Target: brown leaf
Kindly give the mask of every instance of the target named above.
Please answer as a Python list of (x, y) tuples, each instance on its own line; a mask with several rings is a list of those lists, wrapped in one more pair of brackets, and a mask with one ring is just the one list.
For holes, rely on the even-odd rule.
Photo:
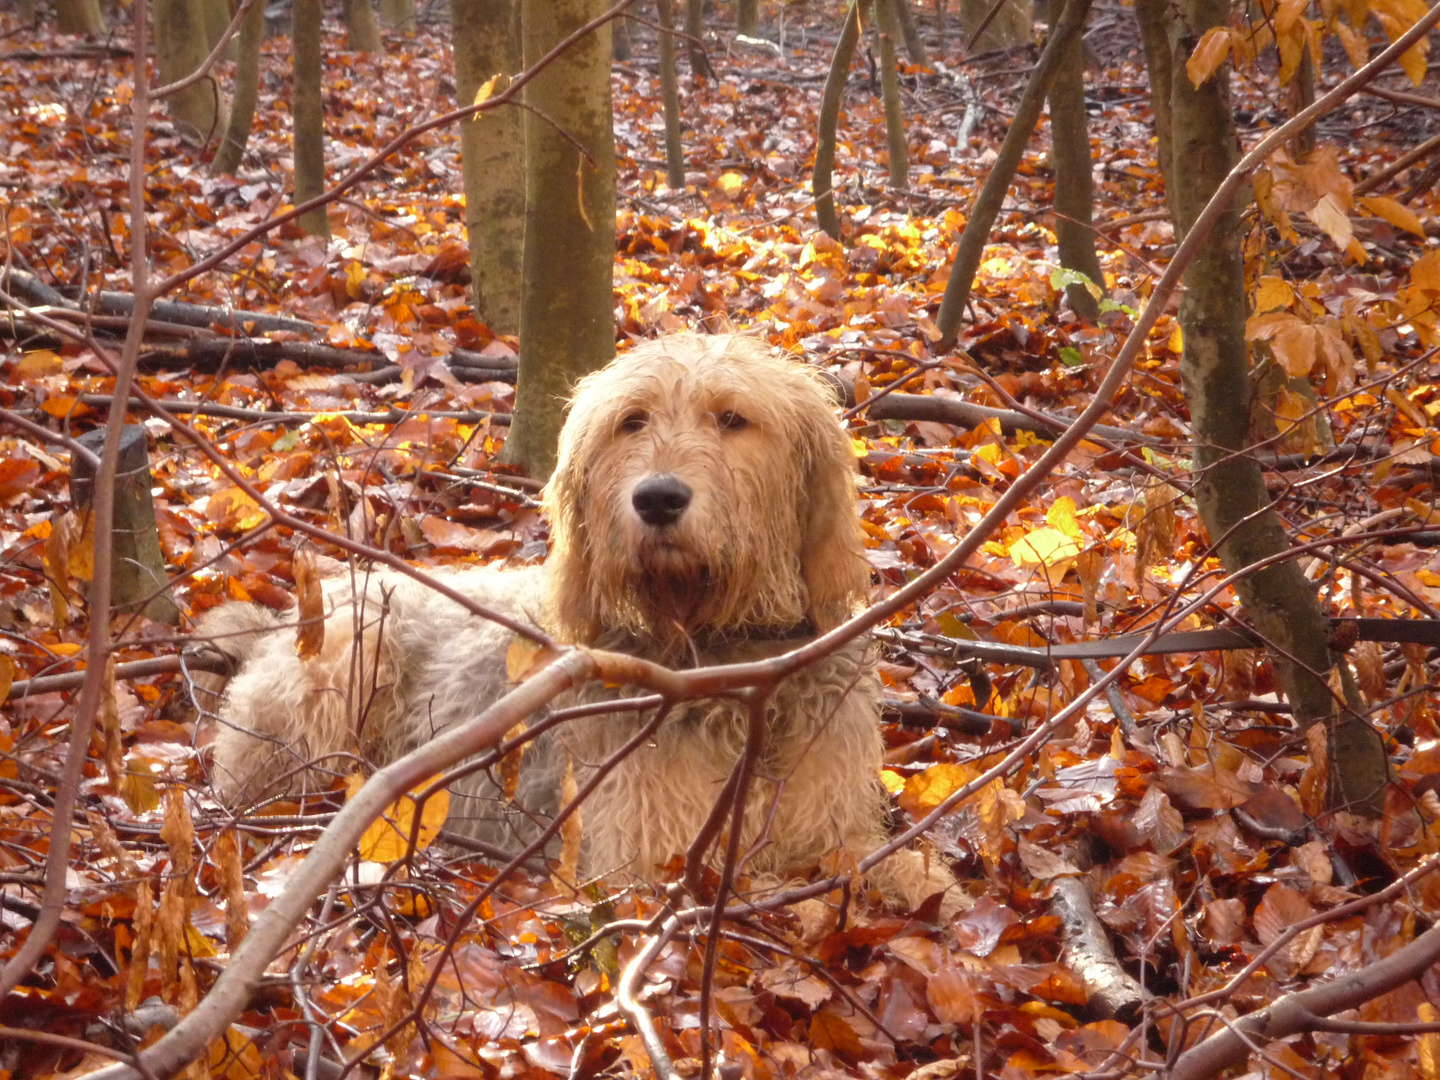
[(136, 888), (135, 913), (132, 925), (133, 941), (126, 978), (125, 1003), (127, 1011), (133, 1012), (143, 998), (152, 942), (155, 907), (152, 888), (149, 879), (141, 879)]
[(940, 970), (927, 984), (927, 998), (936, 1017), (941, 1023), (951, 1023), (964, 1028), (971, 1027), (983, 1014), (986, 1006), (978, 991), (976, 977), (954, 966)]
[(221, 895), (225, 905), (226, 919), (226, 940), (231, 952), (238, 946), (248, 931), (249, 925), (248, 902), (245, 895), (242, 861), (238, 836), (233, 828), (226, 828), (216, 839), (212, 852), (212, 858), (219, 872)]
[(1156, 775), (1155, 780), (1170, 797), (1181, 811), (1194, 812), (1205, 810), (1227, 810), (1242, 804), (1254, 794), (1256, 788), (1231, 772), (1211, 765), (1193, 769), (1170, 769)]
[[(581, 808), (577, 807), (565, 820), (561, 827), (562, 849), (556, 872), (561, 881), (573, 888), (579, 881), (578, 868), (582, 837)], [(568, 806), (576, 800), (578, 793), (573, 761), (567, 753), (565, 771), (561, 782), (560, 801), (561, 806)]]
[(315, 556), (310, 549), (304, 548), (296, 553), (293, 564), (298, 608), (296, 651), (301, 661), (312, 659), (322, 651), (325, 639), (325, 618), (323, 594)]
[(104, 763), (109, 784), (114, 791), (120, 790), (123, 773), (123, 749), (120, 718), (116, 699), (115, 670), (115, 658), (112, 654), (107, 661), (102, 692), (100, 724), (104, 743)]

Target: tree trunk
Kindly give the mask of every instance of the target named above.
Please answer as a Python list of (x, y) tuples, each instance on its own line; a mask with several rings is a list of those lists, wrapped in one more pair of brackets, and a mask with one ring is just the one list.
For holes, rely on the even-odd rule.
[(674, 42), (674, 17), (673, 0), (656, 0), (659, 28), (659, 62), (664, 114), (667, 184), (673, 191), (683, 191), (685, 187), (685, 172), (679, 111), (678, 80)]
[[(523, 132), (520, 108), (506, 105), (460, 125), (473, 298), (476, 316), (497, 334), (519, 334), (525, 218)], [(472, 104), (479, 88), (494, 74), (517, 72), (521, 68), (516, 0), (451, 0), (457, 95), (460, 105)]]
[(1157, 146), (1157, 164), (1165, 181), (1167, 200), (1171, 210), (1171, 217), (1175, 217), (1174, 205), (1170, 198), (1170, 187), (1172, 174), (1171, 95), (1172, 80), (1170, 43), (1168, 37), (1166, 9), (1167, 0), (1135, 0), (1135, 12), (1143, 43), (1148, 73)]
[[(199, 69), (209, 54), (203, 8), (186, 0), (154, 0), (153, 9), (156, 46), (160, 82), (167, 85), (180, 80)], [(225, 125), (224, 109), (214, 77), (208, 75), (165, 99), (170, 116), (183, 138), (203, 144)]]
[(412, 34), (419, 28), (414, 0), (380, 0), (379, 18), (385, 25), (403, 33)]
[(1006, 0), (992, 16), (991, 11), (995, 0), (959, 0), (960, 23), (969, 48), (973, 53), (1013, 47), (1028, 42), (1032, 34), (1032, 0)]
[(821, 228), (837, 241), (843, 238), (833, 193), (833, 173), (838, 122), (845, 87), (859, 36), (860, 18), (860, 0), (851, 0), (832, 58), (824, 89), (818, 123), (815, 163), (812, 175), (812, 194), (815, 200), (817, 219)]
[(688, 39), (687, 44), (692, 78), (714, 78), (715, 74), (706, 54), (703, 43), (704, 35), (703, 0), (686, 0), (684, 29)]
[(628, 15), (623, 15), (612, 22), (612, 44), (613, 60), (620, 62), (630, 61), (632, 53), (632, 44), (631, 37), (633, 30)]
[(910, 5), (910, 0), (894, 0), (895, 11), (908, 56), (912, 64), (923, 67), (929, 65), (928, 54), (920, 34), (915, 14)]
[(908, 152), (900, 93), (895, 42), (898, 32), (898, 19), (895, 8), (899, 0), (875, 0), (879, 61), (881, 69), (882, 98), (886, 122), (889, 184), (894, 188), (903, 189), (908, 188)]
[[(322, 0), (295, 0), (293, 11), (292, 44), (293, 80), (292, 111), (295, 188), (294, 202), (298, 205), (322, 194), (325, 187), (321, 38)], [(330, 233), (326, 206), (320, 206), (300, 216), (299, 223), (304, 232), (328, 237)]]
[(374, 11), (369, 0), (344, 0), (344, 8), (348, 47), (351, 51), (362, 52), (380, 52), (383, 48), (379, 27)]
[[(214, 48), (229, 27), (232, 16), (228, 0), (203, 0), (202, 5), (207, 45), (207, 52)], [(232, 44), (220, 59), (230, 59), (233, 52), (233, 37)]]
[[(1308, 46), (1303, 46), (1299, 63), (1287, 88), (1290, 115), (1294, 116), (1310, 106), (1315, 101), (1315, 70), (1312, 55)], [(1317, 137), (1315, 124), (1309, 124), (1290, 141), (1290, 151), (1293, 158), (1300, 160), (1316, 149)]]
[(941, 348), (948, 350), (957, 339), (961, 319), (986, 242), (1027, 143), (1036, 125), (1065, 48), (1073, 39), (1077, 43), (1088, 13), (1090, 0), (1075, 0), (1066, 4), (1060, 21), (1054, 27), (1036, 65), (1032, 71), (996, 159), (976, 200), (960, 240), (937, 318), (937, 326), (941, 332)]
[(231, 112), (222, 142), (211, 168), (212, 174), (234, 173), (240, 166), (252, 126), (258, 94), (259, 60), (265, 25), (264, 20), (265, 0), (255, 0), (247, 14), (238, 33), (234, 95)]
[[(1051, 128), (1051, 158), (1055, 173), (1054, 214), (1060, 262), (1064, 268), (1082, 273), (1096, 286), (1104, 290), (1103, 273), (1096, 254), (1092, 221), (1093, 165), (1084, 96), (1084, 53), (1079, 32), (1064, 47), (1049, 97)], [(1082, 282), (1066, 285), (1066, 295), (1072, 309), (1084, 319), (1094, 321), (1100, 312), (1097, 297)], [(1052, 28), (1059, 24), (1061, 0), (1052, 0), (1050, 15)]]
[(56, 0), (57, 31), (67, 34), (102, 35), (106, 32), (106, 23), (98, 0)]
[[(553, 468), (564, 400), (578, 377), (607, 363), (614, 355), (615, 158), (610, 83), (611, 49), (609, 24), (576, 43), (525, 87), (525, 102), (534, 108), (524, 114), (526, 149), (526, 223), (521, 324), (521, 353), (514, 415), (504, 457), (533, 477), (547, 477)], [(606, 9), (608, 0), (524, 0), (524, 62), (531, 64), (567, 35)]]
[(748, 36), (756, 36), (759, 31), (759, 0), (737, 0), (737, 8), (736, 27), (737, 33)]
[[(1244, 333), (1247, 313), (1240, 209), (1233, 206), (1221, 218), (1185, 274), (1178, 316), (1184, 342), (1181, 368), (1195, 436), (1194, 493), (1202, 519), (1227, 573), (1238, 573), (1255, 562), (1285, 552), (1290, 546), (1283, 526), (1269, 502), (1259, 464), (1247, 453), (1252, 382)], [(1357, 812), (1380, 813), (1388, 770), (1382, 741), (1360, 716), (1339, 716), (1329, 685), (1328, 627), (1315, 588), (1293, 559), (1238, 578), (1235, 588), (1249, 622), (1271, 645), (1275, 673), (1301, 729), (1323, 720), (1329, 734), (1330, 806)], [(1177, 236), (1188, 230), (1236, 160), (1237, 140), (1224, 65), (1197, 89), (1191, 83), (1184, 65), (1204, 31), (1227, 21), (1229, 0), (1178, 0), (1179, 16), (1170, 24), (1172, 135), (1175, 168), (1172, 175)]]

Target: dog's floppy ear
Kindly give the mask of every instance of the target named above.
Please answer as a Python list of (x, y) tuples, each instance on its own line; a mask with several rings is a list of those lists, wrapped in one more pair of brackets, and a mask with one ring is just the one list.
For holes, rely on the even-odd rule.
[(551, 545), (546, 564), (550, 585), (552, 612), (559, 636), (567, 643), (589, 643), (599, 634), (599, 620), (592, 588), (594, 577), (590, 570), (589, 539), (585, 534), (582, 510), (587, 480), (583, 455), (576, 446), (581, 441), (578, 423), (572, 418), (562, 431), (556, 467), (543, 491), (543, 506), (550, 525)]
[(815, 386), (816, 406), (807, 412), (807, 422), (801, 436), (806, 443), (802, 456), (807, 465), (801, 510), (801, 569), (807, 592), (807, 614), (817, 630), (823, 633), (844, 621), (866, 602), (870, 573), (864, 553), (863, 534), (859, 519), (855, 486), (856, 465), (848, 437), (832, 415), (824, 386)]

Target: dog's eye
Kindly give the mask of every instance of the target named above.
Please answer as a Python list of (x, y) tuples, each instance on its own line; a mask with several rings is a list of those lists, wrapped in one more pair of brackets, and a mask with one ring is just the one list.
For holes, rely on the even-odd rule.
[(748, 426), (749, 422), (744, 416), (730, 409), (719, 414), (718, 419), (719, 426), (725, 430), (734, 431), (742, 429)]
[(643, 429), (648, 421), (648, 414), (637, 410), (626, 415), (620, 423), (619, 430), (624, 433), (636, 433)]

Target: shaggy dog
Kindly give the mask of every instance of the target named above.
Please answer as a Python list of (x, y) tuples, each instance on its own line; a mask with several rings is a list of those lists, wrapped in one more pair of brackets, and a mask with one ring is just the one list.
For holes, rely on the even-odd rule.
[[(678, 335), (639, 346), (579, 383), (561, 436), (557, 468), (543, 495), (553, 542), (544, 566), (510, 571), (484, 567), (447, 573), (445, 583), (487, 607), (541, 626), (559, 641), (616, 650), (678, 668), (731, 663), (778, 655), (841, 623), (864, 603), (869, 577), (854, 493), (855, 464), (849, 440), (833, 414), (833, 393), (816, 371), (748, 338)], [(277, 617), (252, 605), (228, 604), (205, 617), (200, 630), (240, 663), (215, 707), (212, 786), (233, 805), (298, 787), (323, 759), (356, 752), (383, 764), (483, 710), (506, 690), (505, 656), (513, 635), (405, 576), (383, 572), (337, 576), (325, 584), (325, 643), (319, 655), (302, 661)], [(887, 797), (881, 784), (880, 689), (868, 645), (855, 642), (781, 682), (768, 701), (766, 736), (749, 791), (742, 848), (750, 874), (791, 875), (830, 860), (862, 857), (886, 842)], [(625, 871), (649, 878), (696, 839), (743, 750), (747, 708), (731, 698), (677, 704), (651, 736), (607, 773), (583, 806), (584, 867), (594, 875)], [(582, 785), (653, 717), (632, 711), (600, 715), (559, 726), (526, 752), (513, 805), (484, 771), (454, 784), (448, 827), (490, 841), (536, 836), (537, 823), (556, 810), (567, 758)], [(939, 891), (947, 913), (965, 902), (950, 874), (914, 851), (900, 851), (870, 870), (869, 878), (889, 899), (914, 906)], [(594, 685), (567, 703), (627, 696), (626, 689)]]

